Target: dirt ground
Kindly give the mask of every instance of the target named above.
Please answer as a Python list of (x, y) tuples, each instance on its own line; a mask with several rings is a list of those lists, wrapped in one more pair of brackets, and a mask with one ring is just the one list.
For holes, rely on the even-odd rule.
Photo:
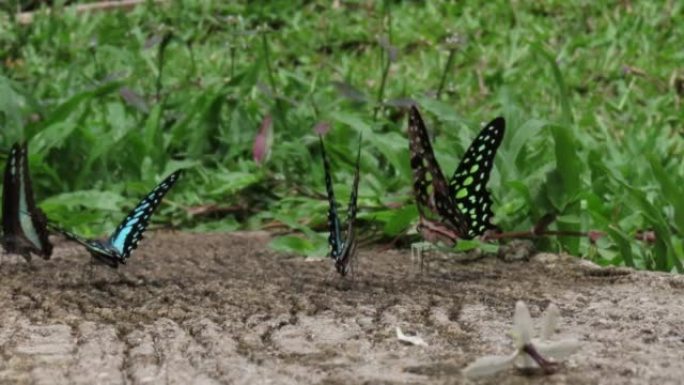
[[(573, 336), (583, 341), (583, 347), (550, 376), (525, 376), (512, 370), (482, 382), (505, 384), (684, 384), (684, 277), (619, 269), (602, 269), (570, 257), (540, 253), (527, 262), (505, 262), (494, 257), (463, 264), (433, 258), (429, 272), (419, 275), (408, 250), (362, 251), (354, 281), (338, 279), (329, 260), (312, 261), (267, 250), (268, 236), (261, 233), (223, 234), (153, 233), (118, 272), (100, 265), (88, 271), (89, 257), (81, 248), (58, 241), (51, 261), (35, 258), (30, 266), (21, 257), (3, 255), (0, 264), (0, 383), (65, 384), (311, 384), (466, 384), (460, 372), (467, 363), (484, 354), (505, 354), (511, 351), (510, 330), (515, 301), (524, 299), (536, 319), (551, 301), (559, 305), (563, 318), (559, 336)], [(428, 343), (427, 347), (405, 345), (396, 339), (395, 326), (407, 333), (417, 333)]]

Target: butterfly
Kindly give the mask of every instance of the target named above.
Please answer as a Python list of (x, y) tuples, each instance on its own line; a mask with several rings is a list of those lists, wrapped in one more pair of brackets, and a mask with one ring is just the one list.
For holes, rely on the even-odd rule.
[(329, 202), (328, 219), (329, 235), (328, 242), (331, 249), (330, 256), (334, 261), (336, 270), (340, 275), (345, 276), (349, 273), (351, 262), (356, 255), (357, 249), (356, 230), (354, 226), (357, 210), (357, 203), (359, 179), (360, 145), (357, 153), (355, 173), (353, 181), (350, 199), (347, 211), (347, 230), (344, 236), (342, 234), (342, 226), (337, 211), (337, 204), (334, 194), (329, 161), (326, 154), (322, 136), (319, 136), (325, 174), (325, 180), (328, 202)]
[(52, 253), (52, 245), (48, 240), (47, 220), (46, 216), (35, 204), (28, 164), (28, 151), (26, 143), (15, 143), (11, 149), (6, 163), (3, 187), (2, 218), (2, 228), (3, 232), (2, 243), (7, 252), (21, 254), (29, 261), (31, 253), (39, 255), (48, 260)]
[(447, 182), (436, 160), (424, 122), (416, 106), (410, 108), (408, 132), (410, 152), (413, 175), (413, 189), (420, 217), (418, 230), (425, 240), (431, 242), (441, 242), (452, 247), (458, 239), (472, 239), (489, 231), (498, 231), (497, 227), (490, 222), (493, 217), (491, 197), (486, 187), (493, 165), (494, 156), (503, 139), (505, 128), (505, 120), (501, 117), (496, 118), (484, 127), (468, 148), (451, 179)]
[(50, 226), (56, 231), (62, 234), (68, 239), (76, 242), (85, 247), (96, 260), (116, 269), (121, 264), (125, 264), (132, 251), (137, 248), (138, 243), (143, 237), (143, 233), (147, 227), (151, 216), (165, 195), (173, 186), (181, 174), (182, 170), (178, 170), (167, 177), (159, 184), (145, 197), (137, 205), (119, 225), (110, 237), (103, 240), (93, 240), (84, 238), (54, 225)]

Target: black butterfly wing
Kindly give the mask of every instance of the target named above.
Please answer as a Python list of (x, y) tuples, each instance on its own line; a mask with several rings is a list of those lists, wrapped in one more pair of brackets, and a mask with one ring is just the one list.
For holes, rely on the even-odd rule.
[(137, 247), (138, 242), (142, 239), (142, 235), (149, 223), (149, 219), (161, 202), (166, 193), (171, 189), (181, 174), (182, 170), (178, 170), (167, 177), (158, 185), (145, 197), (138, 204), (120, 224), (109, 239), (109, 244), (117, 251), (121, 258), (122, 263), (129, 257), (131, 252)]
[(54, 223), (53, 221), (48, 224), (49, 229), (62, 235), (69, 240), (73, 241), (83, 246), (90, 251), (100, 251), (100, 249), (93, 249), (93, 245), (94, 241), (87, 239), (69, 231)]
[(8, 252), (15, 252), (13, 245), (18, 234), (21, 234), (21, 228), (19, 218), (19, 197), (20, 187), (21, 147), (17, 142), (11, 149), (5, 167), (3, 186), (2, 216), (3, 238), (3, 244)]
[(360, 161), (361, 139), (359, 137), (359, 147), (357, 153), (355, 171), (349, 203), (347, 210), (347, 230), (343, 248), (336, 262), (336, 269), (342, 276), (346, 275), (349, 269), (349, 264), (356, 255), (357, 243), (355, 223), (357, 211), (358, 189), (360, 178)]
[(52, 245), (48, 240), (47, 219), (42, 211), (35, 205), (28, 163), (28, 154), (27, 145), (16, 143), (12, 148), (6, 165), (3, 188), (3, 236), (5, 247), (11, 252), (15, 252), (26, 255), (33, 253), (40, 255), (48, 260), (52, 252)]
[(357, 212), (358, 189), (360, 177), (360, 155), (361, 145), (359, 140), (359, 147), (357, 153), (356, 163), (355, 168), (355, 172), (349, 203), (347, 210), (347, 218), (350, 232), (353, 227)]
[(328, 217), (328, 221), (329, 233), (328, 242), (331, 248), (331, 257), (336, 260), (341, 254), (344, 241), (342, 238), (341, 223), (337, 211), (337, 203), (335, 199), (329, 161), (325, 149), (322, 136), (319, 135), (319, 140), (324, 167), (326, 191), (329, 204)]
[(99, 240), (93, 240), (82, 237), (63, 228), (52, 222), (48, 222), (47, 226), (51, 230), (63, 235), (67, 239), (75, 242), (86, 248), (95, 259), (113, 268), (117, 268), (122, 261), (117, 251), (106, 242)]
[(411, 161), (411, 166), (413, 174), (413, 189), (420, 217), (428, 218), (438, 216), (440, 222), (456, 230), (460, 236), (468, 233), (468, 220), (458, 209), (454, 198), (435, 157), (424, 122), (417, 108), (413, 105), (410, 110), (408, 132)]
[(467, 150), (450, 181), (449, 187), (460, 211), (466, 215), (469, 225), (468, 238), (473, 238), (483, 234), (488, 230), (497, 229), (491, 222), (494, 214), (491, 209), (492, 199), (486, 187), (493, 165), (496, 153), (503, 139), (505, 131), (505, 120), (501, 117), (497, 117), (483, 128)]
[(44, 258), (49, 259), (52, 253), (52, 245), (49, 240), (49, 234), (47, 228), (47, 219), (43, 211), (36, 206), (28, 162), (28, 149), (25, 142), (22, 147), (21, 160), (21, 174), (22, 190), (20, 194), (20, 220), (24, 234), (29, 241), (35, 246), (35, 252)]

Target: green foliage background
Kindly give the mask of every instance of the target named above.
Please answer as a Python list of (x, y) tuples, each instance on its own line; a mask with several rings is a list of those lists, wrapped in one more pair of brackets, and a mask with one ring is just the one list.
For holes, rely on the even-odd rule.
[[(555, 239), (540, 246), (584, 255), (604, 264), (627, 264), (641, 268), (682, 271), (684, 218), (684, 180), (681, 97), (684, 93), (683, 3), (674, 1), (600, 3), (555, 1), (426, 2), (314, 1), (230, 2), (183, 0), (162, 6), (147, 4), (127, 13), (77, 14), (69, 9), (39, 14), (31, 25), (19, 25), (9, 11), (0, 16), (0, 144), (6, 149), (16, 140), (29, 139), (32, 171), (37, 198), (50, 218), (87, 235), (106, 233), (161, 178), (178, 167), (189, 168), (154, 221), (197, 231), (267, 228), (302, 232), (303, 236), (286, 236), (274, 242), (276, 248), (314, 255), (325, 255), (325, 202), (321, 160), (313, 127), (323, 121), (331, 125), (325, 141), (334, 167), (337, 197), (348, 197), (359, 133), (363, 134), (360, 215), (368, 240), (386, 242), (410, 230), (418, 215), (412, 203), (404, 109), (410, 99), (418, 101), (433, 133), (437, 158), (449, 176), (482, 123), (503, 114), (508, 128), (489, 186), (495, 200), (496, 221), (506, 230), (527, 230), (543, 215), (552, 211), (559, 215), (553, 226), (565, 230), (603, 230), (609, 233), (594, 246), (579, 238)], [(252, 144), (263, 118), (273, 115), (274, 137), (271, 158), (262, 166), (252, 160)], [(651, 246), (634, 240), (637, 230), (654, 229), (658, 240)], [(212, 208), (211, 215), (199, 215), (200, 208)], [(447, 41), (458, 35), (458, 45)]]

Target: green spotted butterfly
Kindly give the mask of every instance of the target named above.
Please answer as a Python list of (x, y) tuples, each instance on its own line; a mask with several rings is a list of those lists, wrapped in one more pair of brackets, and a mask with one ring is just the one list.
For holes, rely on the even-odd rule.
[(417, 108), (413, 105), (410, 110), (408, 132), (411, 157), (411, 166), (413, 173), (413, 188), (420, 217), (418, 230), (425, 240), (431, 242), (439, 241), (449, 245), (454, 245), (458, 239), (470, 239), (499, 229), (490, 222), (494, 215), (491, 209), (492, 201), (486, 187), (493, 165), (495, 154), (502, 141), (505, 130), (505, 119), (498, 117), (485, 126), (467, 150), (455, 172), (448, 183), (441, 170), (434, 155), (425, 124)]

